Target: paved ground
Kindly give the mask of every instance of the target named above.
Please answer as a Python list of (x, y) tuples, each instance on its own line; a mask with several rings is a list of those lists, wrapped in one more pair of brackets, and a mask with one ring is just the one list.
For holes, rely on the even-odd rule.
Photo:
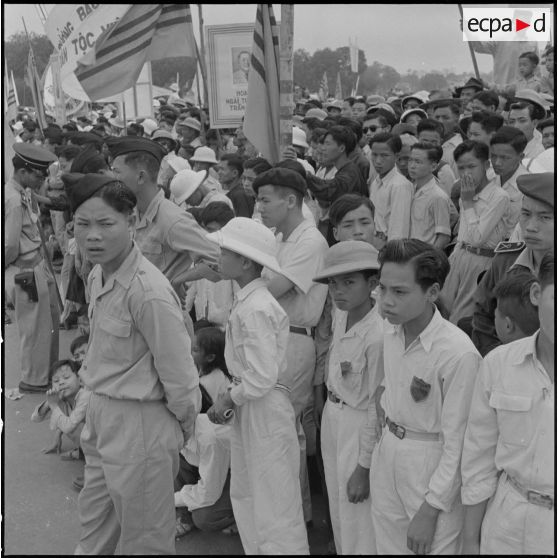
[[(77, 462), (62, 461), (59, 456), (42, 454), (40, 450), (51, 442), (53, 434), (49, 429), (48, 422), (31, 423), (30, 417), (35, 406), (43, 400), (43, 396), (26, 394), (18, 402), (2, 398), (4, 423), (3, 466), (3, 509), (2, 526), (4, 539), (3, 553), (7, 555), (21, 554), (36, 555), (63, 555), (72, 554), (79, 535), (79, 523), (77, 515), (77, 492), (71, 488), (71, 478), (81, 472), (81, 465)], [(230, 537), (217, 532), (209, 534), (194, 531), (177, 542), (177, 555), (234, 555), (243, 554), (239, 536)], [(19, 343), (16, 325), (5, 325), (3, 353), (3, 396), (7, 389), (17, 387), (19, 380)], [(312, 554), (325, 554), (327, 547), (327, 535), (324, 521), (323, 498), (320, 494), (314, 494), (314, 527), (309, 530), (309, 540)], [(69, 331), (60, 330), (60, 358), (69, 357), (69, 345), (77, 333), (76, 329)]]

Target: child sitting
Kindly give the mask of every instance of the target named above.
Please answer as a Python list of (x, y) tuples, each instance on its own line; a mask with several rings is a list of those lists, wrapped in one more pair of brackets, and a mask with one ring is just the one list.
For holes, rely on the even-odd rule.
[(532, 286), (537, 282), (536, 277), (527, 271), (507, 275), (497, 284), (494, 290), (494, 295), (498, 301), (495, 311), (495, 327), (498, 338), (504, 344), (532, 335), (539, 329), (539, 321), (537, 308), (531, 303), (530, 294)]
[(86, 355), (89, 341), (89, 335), (80, 335), (71, 342), (70, 348), (70, 352), (73, 359), (80, 367)]
[(51, 368), (51, 388), (46, 392), (47, 399), (34, 410), (31, 419), (34, 423), (44, 421), (50, 414), (50, 428), (56, 431), (55, 444), (50, 448), (44, 449), (42, 453), (60, 453), (62, 444), (62, 434), (66, 435), (75, 445), (79, 446), (81, 432), (85, 418), (85, 414), (89, 399), (90, 392), (81, 386), (77, 372), (80, 366), (73, 361), (68, 359), (55, 362)]

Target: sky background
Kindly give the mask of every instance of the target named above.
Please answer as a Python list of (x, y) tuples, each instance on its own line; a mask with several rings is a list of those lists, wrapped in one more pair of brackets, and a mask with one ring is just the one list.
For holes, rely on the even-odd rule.
[[(467, 43), (463, 42), (459, 24), (459, 10), (456, 4), (295, 4), (294, 25), (294, 49), (303, 48), (311, 54), (316, 50), (328, 47), (334, 50), (349, 43), (349, 37), (356, 38), (359, 46), (365, 53), (369, 66), (375, 60), (393, 67), (403, 75), (409, 69), (420, 71), (442, 70), (446, 69), (457, 72), (474, 72)], [(205, 25), (254, 22), (257, 4), (203, 4), (203, 16)], [(34, 4), (4, 4), (4, 38), (23, 30), (22, 15), (29, 31), (42, 34), (44, 31)], [(480, 54), (477, 58), (480, 72), (492, 70), (492, 57)], [(196, 5), (191, 5), (195, 32), (198, 37), (198, 10)], [(280, 4), (274, 4), (275, 17), (280, 20)], [(507, 7), (507, 4), (494, 4), (490, 7)], [(466, 4), (465, 6), (480, 6), (483, 4)], [(47, 11), (51, 5), (45, 4)]]

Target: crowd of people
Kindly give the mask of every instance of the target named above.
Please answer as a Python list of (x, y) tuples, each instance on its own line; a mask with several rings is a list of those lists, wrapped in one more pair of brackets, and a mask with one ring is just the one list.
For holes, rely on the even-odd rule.
[[(332, 554), (552, 554), (554, 549), (555, 263), (554, 90), (554, 48), (544, 52), (550, 78), (533, 78), (539, 57), (531, 52), (516, 60), (521, 77), (514, 89), (495, 90), (473, 77), (454, 91), (421, 91), (401, 97), (351, 97), (341, 100), (298, 99), (293, 112), (292, 142), (277, 164), (265, 159), (242, 131), (207, 129), (207, 112), (175, 96), (156, 104), (155, 117), (129, 123), (101, 108), (59, 126), (51, 115), (45, 128), (23, 113), (13, 123), (13, 173), (4, 186), (5, 290), (20, 335), (21, 393), (45, 393), (30, 420), (49, 420), (56, 437), (46, 452), (60, 452), (65, 436), (73, 449), (62, 456), (84, 462), (84, 474), (74, 479), (81, 529), (76, 554), (127, 554), (173, 554), (176, 540), (194, 529), (239, 534), (246, 554), (308, 554), (313, 513), (310, 486), (321, 485), (326, 499)], [(59, 355), (59, 328), (77, 330), (69, 355)]]

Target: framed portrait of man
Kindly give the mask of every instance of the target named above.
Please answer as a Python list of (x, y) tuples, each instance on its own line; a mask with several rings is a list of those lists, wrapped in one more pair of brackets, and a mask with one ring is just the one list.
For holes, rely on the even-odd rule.
[(206, 53), (210, 128), (232, 128), (237, 127), (241, 124), (245, 110), (248, 92), (248, 78), (250, 69), (254, 24), (232, 24), (230, 25), (214, 25), (205, 27), (206, 41), (207, 48)]

